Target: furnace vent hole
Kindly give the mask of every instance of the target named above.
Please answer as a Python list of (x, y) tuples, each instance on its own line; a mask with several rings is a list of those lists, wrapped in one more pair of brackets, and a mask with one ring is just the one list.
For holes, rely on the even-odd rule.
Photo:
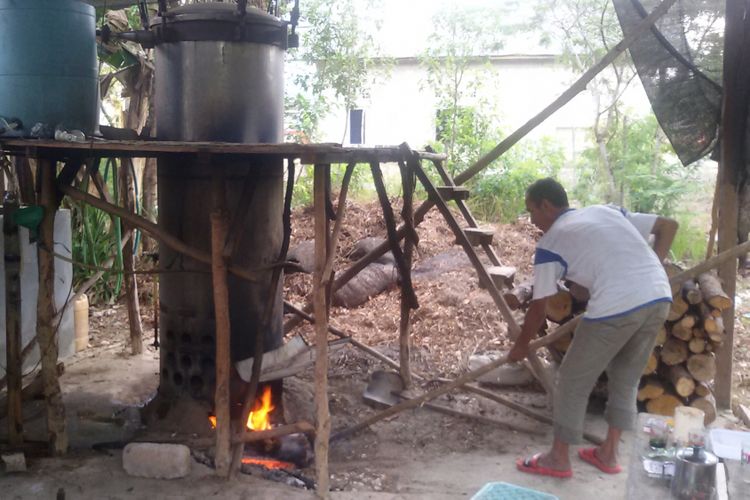
[(184, 370), (188, 370), (191, 368), (192, 364), (192, 360), (190, 356), (188, 355), (183, 355), (181, 358), (181, 365)]
[(176, 368), (176, 359), (174, 353), (170, 352), (168, 352), (166, 358), (166, 363), (168, 367), (173, 369)]
[(200, 396), (203, 388), (203, 379), (199, 376), (192, 376), (190, 379), (190, 389), (192, 393), (196, 396)]
[(173, 342), (175, 339), (175, 335), (173, 331), (169, 330), (168, 330), (166, 334), (166, 337), (167, 341)]
[(183, 380), (183, 378), (181, 374), (179, 373), (175, 373), (173, 377), (173, 381), (175, 385), (180, 386), (182, 386)]
[(215, 366), (213, 359), (205, 357), (201, 359), (201, 370), (204, 372), (210, 372), (214, 370)]
[(188, 334), (187, 333), (183, 333), (180, 338), (181, 342), (184, 344), (190, 344), (192, 340), (191, 336)]
[(214, 340), (213, 336), (209, 335), (205, 335), (201, 337), (201, 344), (209, 347), (214, 345)]

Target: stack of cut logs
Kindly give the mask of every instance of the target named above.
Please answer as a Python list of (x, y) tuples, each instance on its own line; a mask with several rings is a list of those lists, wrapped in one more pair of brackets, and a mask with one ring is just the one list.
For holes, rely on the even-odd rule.
[(657, 344), (646, 368), (638, 394), (638, 400), (644, 403), (648, 412), (673, 416), (676, 406), (687, 405), (703, 410), (706, 415), (706, 423), (713, 421), (716, 417), (715, 401), (710, 387), (716, 373), (716, 362), (714, 353), (724, 338), (723, 311), (731, 306), (731, 300), (723, 290), (718, 277), (713, 273), (704, 273), (695, 280), (690, 280), (673, 288), (674, 297), (667, 321), (657, 337)]
[[(713, 273), (703, 273), (695, 280), (689, 280), (673, 287), (673, 300), (667, 320), (658, 335), (656, 345), (642, 378), (638, 393), (638, 400), (648, 412), (665, 415), (673, 415), (676, 406), (687, 405), (701, 409), (706, 415), (706, 424), (716, 419), (716, 407), (711, 387), (716, 371), (715, 351), (723, 341), (725, 331), (721, 312), (731, 306), (731, 300), (723, 290), (718, 277)], [(561, 285), (559, 293), (548, 300), (547, 317), (552, 322), (563, 323), (585, 308), (585, 298), (575, 292), (575, 288), (568, 289)], [(522, 283), (504, 294), (506, 301), (511, 309), (525, 309), (531, 297), (532, 289), (528, 283)], [(550, 350), (553, 355), (560, 358), (567, 349), (572, 339), (568, 336), (553, 344)], [(670, 276), (680, 271), (678, 267), (667, 268)]]

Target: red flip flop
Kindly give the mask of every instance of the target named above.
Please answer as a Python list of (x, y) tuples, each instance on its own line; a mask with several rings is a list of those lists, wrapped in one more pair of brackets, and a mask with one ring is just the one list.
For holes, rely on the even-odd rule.
[(618, 465), (611, 467), (605, 464), (596, 456), (595, 452), (595, 448), (583, 448), (578, 450), (578, 454), (581, 459), (586, 462), (594, 466), (603, 472), (609, 474), (615, 474), (619, 473), (623, 470), (620, 465)]
[(558, 478), (571, 478), (574, 471), (570, 470), (565, 471), (553, 469), (541, 466), (538, 462), (542, 454), (538, 453), (529, 458), (525, 459), (519, 458), (516, 463), (517, 469), (523, 472), (531, 474), (543, 475)]

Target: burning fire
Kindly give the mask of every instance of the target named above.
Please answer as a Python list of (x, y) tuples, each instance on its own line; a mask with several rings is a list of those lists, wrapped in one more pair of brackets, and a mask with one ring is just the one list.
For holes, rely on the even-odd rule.
[(271, 387), (266, 385), (260, 400), (256, 400), (253, 408), (249, 415), (247, 423), (247, 428), (251, 430), (266, 430), (271, 428), (270, 421), (270, 412), (274, 410), (275, 408), (272, 403), (271, 396)]
[[(270, 413), (276, 408), (272, 403), (272, 395), (270, 386), (265, 386), (261, 397), (255, 401), (253, 408), (248, 417), (247, 424), (247, 428), (254, 431), (267, 430), (271, 428), (270, 419)], [(212, 429), (216, 427), (217, 420), (216, 416), (212, 415), (208, 417)]]
[(278, 469), (291, 470), (295, 468), (294, 464), (287, 462), (278, 460), (254, 457), (243, 457), (240, 461), (244, 464), (261, 466), (267, 469)]

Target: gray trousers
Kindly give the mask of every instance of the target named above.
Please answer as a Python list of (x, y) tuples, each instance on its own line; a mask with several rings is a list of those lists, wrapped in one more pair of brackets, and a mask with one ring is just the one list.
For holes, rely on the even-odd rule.
[(636, 399), (639, 381), (655, 343), (656, 335), (666, 319), (670, 306), (669, 302), (659, 302), (643, 307), (625, 315), (603, 320), (582, 320), (576, 330), (574, 338), (559, 369), (555, 384), (553, 415), (555, 436), (563, 442), (573, 444), (581, 441), (587, 402), (591, 391), (602, 372), (606, 370), (608, 378), (608, 398), (605, 416), (611, 427), (628, 430), (633, 428), (636, 415)]

